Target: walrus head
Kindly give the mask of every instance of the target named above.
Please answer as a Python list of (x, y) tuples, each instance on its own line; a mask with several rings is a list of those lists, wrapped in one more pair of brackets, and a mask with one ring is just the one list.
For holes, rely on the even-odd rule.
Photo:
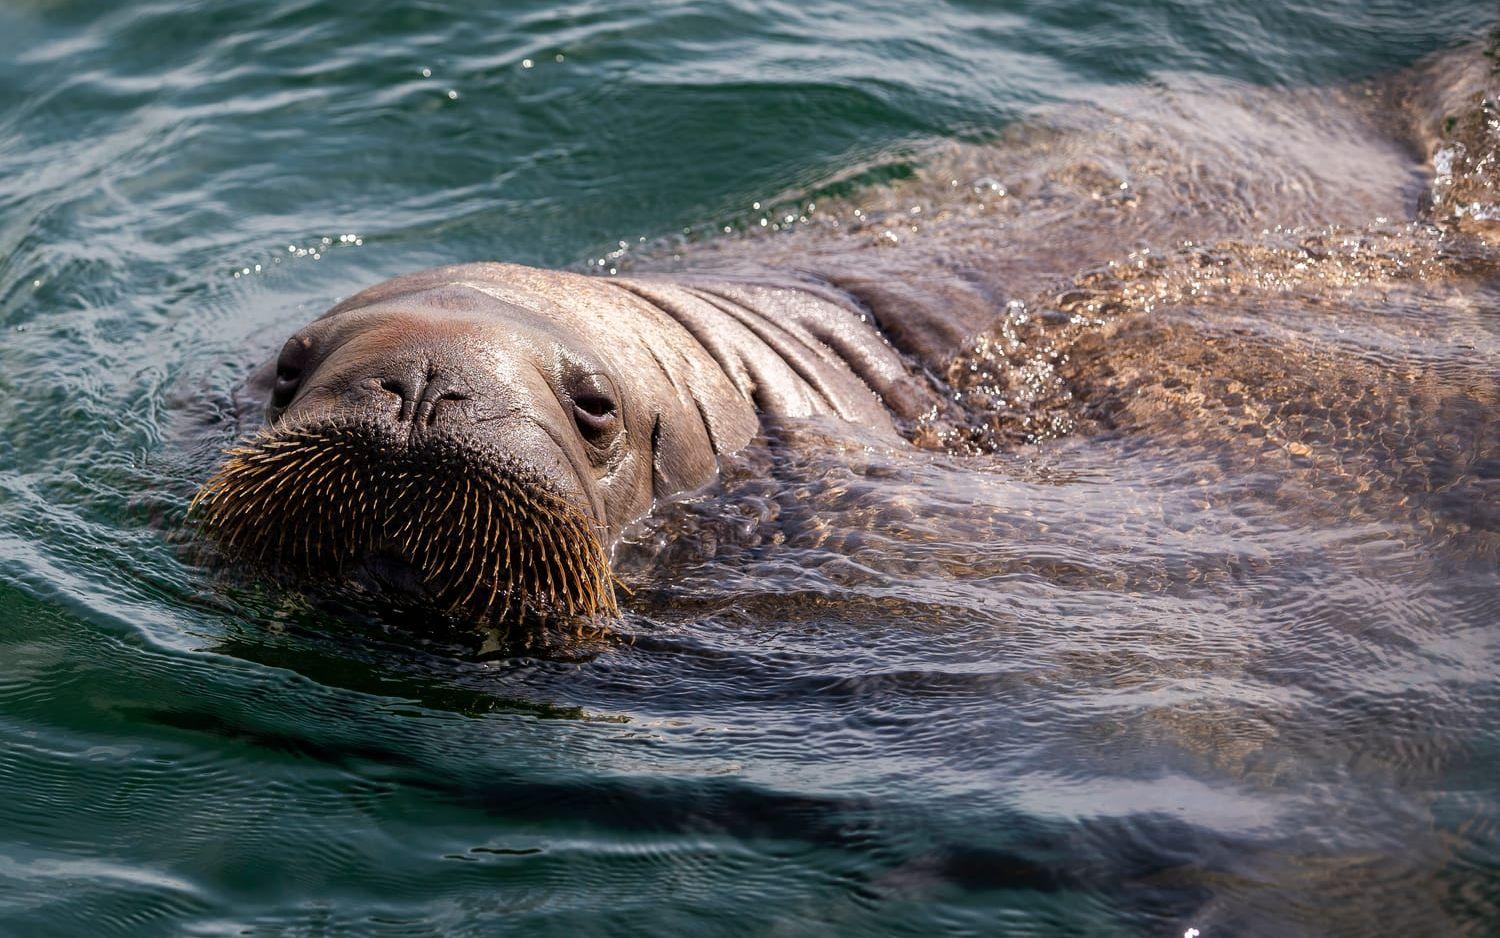
[(706, 482), (715, 472), (715, 435), (743, 419), (745, 406), (715, 368), (671, 356), (692, 351), (679, 327), (624, 290), (605, 294), (594, 279), (491, 264), (441, 269), (394, 280), (351, 298), (295, 334), (249, 385), (265, 396), (265, 428), (231, 451), (194, 499), (194, 514), (227, 554), (295, 575), (359, 585), (476, 623), (498, 625), (536, 618), (591, 618), (616, 611), (608, 550), (624, 526), (647, 512), (656, 497)]

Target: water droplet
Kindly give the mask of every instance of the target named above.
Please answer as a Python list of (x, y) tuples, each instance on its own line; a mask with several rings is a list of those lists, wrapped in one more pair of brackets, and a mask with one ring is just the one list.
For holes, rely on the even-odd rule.
[(432, 74), (431, 68), (427, 67), (423, 67), (420, 73), (423, 78), (430, 78)]
[(449, 89), (446, 94), (450, 100), (458, 100), (459, 94), (455, 89)]
[(534, 63), (532, 59), (528, 58), (523, 59), (521, 64), (523, 69), (531, 69), (534, 67)]

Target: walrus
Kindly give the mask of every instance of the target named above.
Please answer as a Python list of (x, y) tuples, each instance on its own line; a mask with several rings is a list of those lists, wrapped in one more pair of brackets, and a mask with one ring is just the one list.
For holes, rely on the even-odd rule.
[[(1155, 367), (1147, 350), (1173, 345), (1177, 362), (1203, 358), (1200, 331), (1160, 327), (1159, 308), (1191, 298), (1197, 303), (1317, 287), (1321, 305), (1335, 290), (1434, 278), (1491, 264), (1492, 123), (1493, 75), (1475, 55), (1443, 58), (1392, 87), (1181, 95), (1135, 108), (1134, 124), (1076, 118), (1066, 138), (1042, 133), (1000, 147), (960, 149), (910, 185), (874, 194), (852, 209), (777, 234), (700, 244), (683, 265), (600, 276), (498, 263), (464, 263), (403, 275), (354, 294), (300, 330), (243, 385), (241, 408), (264, 414), (264, 427), (231, 452), (194, 498), (193, 513), (228, 555), (334, 583), (350, 579), (465, 622), (496, 626), (542, 621), (593, 621), (618, 611), (609, 553), (624, 531), (663, 501), (711, 483), (722, 459), (746, 447), (769, 422), (819, 421), (842, 425), (867, 445), (940, 447), (963, 452), (1048, 440), (1108, 411), (1118, 424), (1132, 404), (1109, 385), (1129, 362)], [(1236, 387), (1316, 387), (1312, 358), (1280, 355), (1278, 368), (1304, 368), (1306, 381), (1267, 377), (1254, 349), (1236, 363)], [(1196, 388), (1191, 407), (1171, 408), (1173, 427), (1211, 409)], [(1170, 245), (1156, 252), (1120, 260), (1127, 244)], [(1473, 397), (1475, 382), (1455, 379), (1450, 393)], [(1393, 132), (1393, 113), (1415, 116)]]
[(936, 389), (918, 375), (851, 293), (806, 276), (790, 283), (702, 278), (602, 278), (498, 263), (446, 266), (395, 278), (341, 302), (288, 340), (278, 356), (247, 383), (245, 396), (264, 404), (267, 429), (233, 454), (197, 496), (208, 523), (230, 550), (249, 550), (284, 567), (347, 577), (356, 567), (388, 586), (409, 589), (437, 608), (481, 622), (549, 613), (592, 617), (615, 609), (607, 552), (621, 532), (662, 500), (702, 486), (715, 476), (719, 458), (745, 447), (767, 418), (830, 418), (858, 425), (872, 441), (901, 442), (896, 424), (939, 406)]

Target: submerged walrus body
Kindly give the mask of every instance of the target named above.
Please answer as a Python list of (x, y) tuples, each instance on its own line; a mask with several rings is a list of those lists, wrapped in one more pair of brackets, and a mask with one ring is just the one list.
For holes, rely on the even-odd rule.
[[(203, 488), (196, 503), (206, 526), (232, 554), (330, 581), (357, 580), (475, 623), (590, 619), (615, 610), (609, 551), (624, 530), (663, 500), (711, 482), (721, 460), (755, 440), (767, 419), (843, 426), (869, 446), (917, 445), (972, 454), (1087, 433), (1133, 434), (1147, 445), (1210, 448), (1229, 472), (1278, 475), (1286, 489), (1367, 504), (1370, 511), (1427, 511), (1442, 526), (1447, 504), (1484, 497), (1497, 460), (1494, 219), (1496, 137), (1492, 73), (1477, 54), (1442, 58), (1398, 87), (1280, 93), (1224, 88), (1066, 112), (1045, 129), (1015, 133), (995, 146), (938, 153), (915, 179), (818, 212), (799, 202), (768, 237), (723, 238), (636, 265), (652, 272), (600, 277), (489, 263), (444, 267), (392, 279), (346, 300), (300, 331), (247, 383), (244, 399), (265, 413), (265, 428), (235, 451)], [(1451, 332), (1453, 356), (1425, 364), (1403, 355), (1404, 336)]]
[(468, 264), (399, 277), (347, 300), (290, 339), (276, 362), (256, 378), (252, 391), (266, 398), (267, 428), (230, 458), (199, 495), (207, 522), (227, 546), (283, 567), (342, 577), (357, 569), (464, 617), (507, 620), (525, 612), (589, 616), (614, 609), (606, 549), (658, 501), (712, 481), (719, 457), (738, 451), (757, 435), (763, 418), (826, 418), (858, 425), (870, 441), (900, 445), (898, 428), (939, 406), (938, 389), (914, 371), (849, 294), (807, 276), (789, 284), (715, 279), (600, 278), (500, 264)]

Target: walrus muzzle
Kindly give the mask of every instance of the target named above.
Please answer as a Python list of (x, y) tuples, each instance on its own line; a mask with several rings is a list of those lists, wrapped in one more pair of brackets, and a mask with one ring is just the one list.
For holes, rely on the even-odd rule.
[(227, 454), (227, 459), (197, 493), (190, 509), (203, 529), (229, 557), (284, 574), (347, 584), (369, 569), (402, 570), (400, 589), (427, 607), (482, 626), (503, 626), (530, 619), (589, 618), (617, 612), (608, 558), (594, 522), (522, 462), (444, 433), (409, 434), (378, 420), (337, 420), (299, 426), (278, 423)]

